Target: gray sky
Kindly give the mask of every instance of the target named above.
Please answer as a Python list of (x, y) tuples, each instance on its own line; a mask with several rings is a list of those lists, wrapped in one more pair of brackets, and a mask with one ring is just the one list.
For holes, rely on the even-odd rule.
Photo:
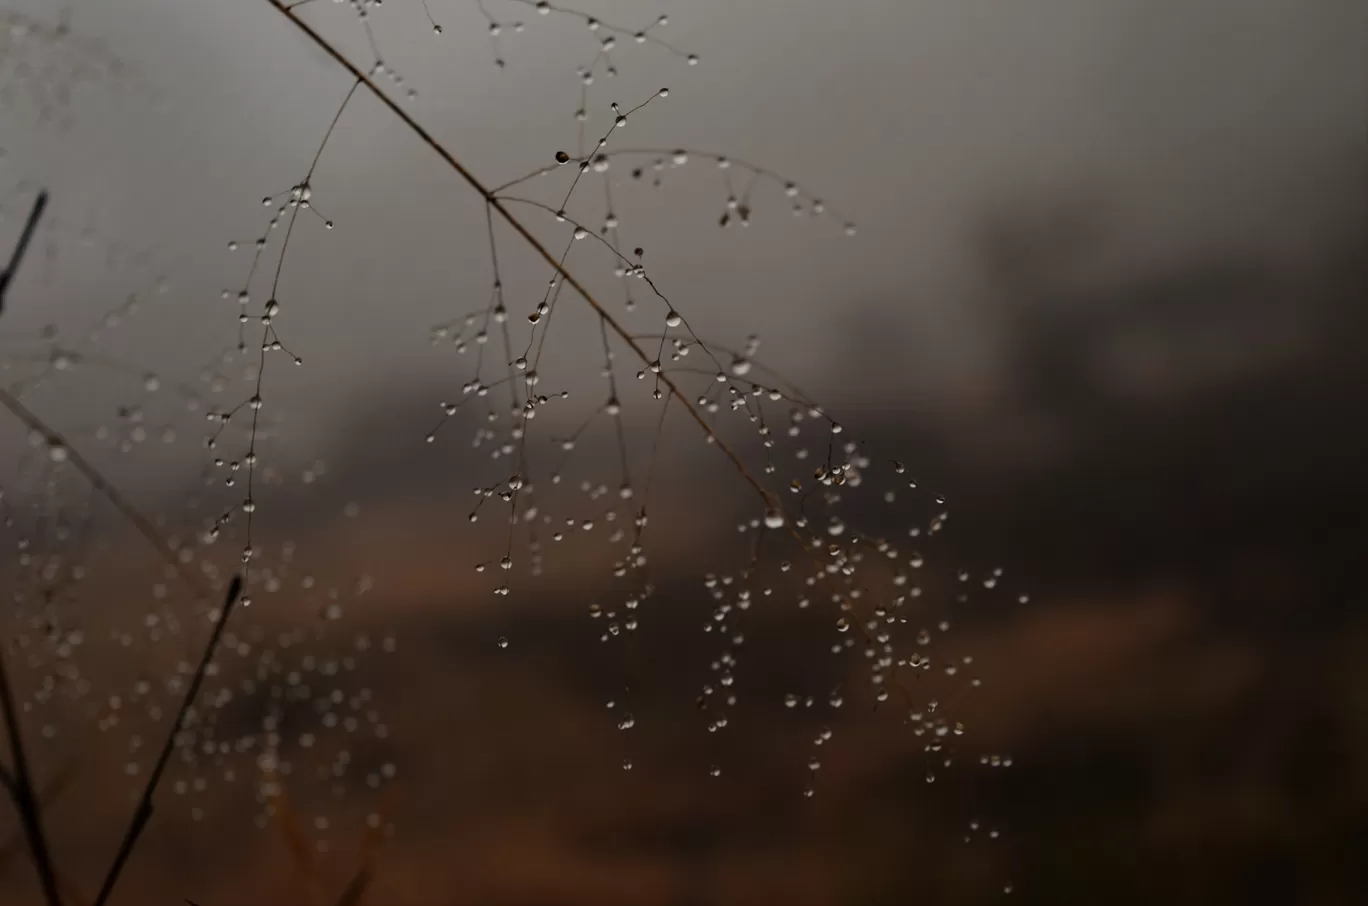
[[(1012, 305), (983, 264), (983, 224), (1005, 216), (1031, 224), (1080, 207), (1099, 217), (1092, 249), (1068, 279), (1102, 287), (1194, 259), (1234, 254), (1297, 266), (1365, 195), (1363, 15), (1354, 3), (1221, 2), (1201, 4), (1112, 2), (707, 2), (678, 6), (587, 2), (582, 8), (632, 28), (671, 13), (659, 35), (702, 58), (697, 68), (655, 46), (623, 41), (612, 55), (622, 74), (590, 87), (588, 134), (602, 134), (612, 99), (633, 106), (664, 85), (672, 89), (613, 135), (613, 146), (696, 147), (759, 163), (800, 182), (860, 225), (853, 240), (832, 220), (793, 219), (774, 185), (757, 193), (750, 229), (716, 227), (727, 192), (714, 165), (696, 160), (666, 175), (662, 190), (634, 184), (621, 162), (611, 170), (625, 247), (644, 246), (649, 271), (701, 335), (739, 345), (750, 332), (762, 335), (761, 356), (825, 399), (851, 407), (992, 413), (1009, 374), (1000, 345)], [(122, 0), (72, 6), (72, 32), (130, 64), (132, 73), (77, 88), (68, 128), (42, 125), (15, 103), (0, 171), (9, 187), (30, 179), (52, 187), (59, 244), (84, 231), (147, 255), (142, 273), (114, 277), (103, 258), (65, 248), (59, 275), (27, 272), (26, 297), (7, 314), (5, 349), (21, 348), (49, 320), (71, 336), (125, 296), (167, 276), (170, 291), (100, 344), (111, 356), (193, 382), (198, 368), (236, 338), (236, 306), (217, 293), (238, 289), (266, 213), (259, 200), (298, 181), (349, 82), (264, 4)], [(426, 344), (430, 325), (487, 304), (490, 273), (479, 204), (373, 100), (359, 96), (348, 108), (313, 177), (314, 203), (338, 228), (302, 220), (282, 278), (280, 339), (308, 363), (271, 387), (291, 417), (291, 435), (310, 446), (360, 397), (405, 396), (413, 386), (458, 386), (469, 366)], [(576, 66), (592, 60), (596, 39), (578, 20), (499, 0), (489, 7), (505, 23), (522, 18), (527, 30), (500, 38), (507, 68), (498, 70), (476, 5), (431, 0), (444, 34), (434, 35), (419, 3), (389, 2), (373, 17), (380, 51), (420, 94), (410, 109), (481, 177), (495, 183), (549, 163), (556, 149), (575, 150)], [(577, 351), (595, 345), (595, 327), (570, 298), (543, 371), (561, 387), (599, 380)], [(499, 238), (515, 325), (540, 297), (546, 274), (505, 230)], [(322, 0), (301, 12), (365, 63), (371, 57), (355, 16)], [(569, 265), (614, 304), (622, 299), (601, 249), (577, 250)], [(600, 177), (589, 179), (570, 206), (593, 225), (602, 217)], [(555, 249), (568, 228), (531, 209), (522, 212)], [(642, 333), (660, 329), (658, 302), (628, 318)], [(854, 351), (870, 335), (884, 345), (875, 357)], [(7, 3), (42, 18), (45, 4)], [(258, 274), (253, 307), (268, 290)]]

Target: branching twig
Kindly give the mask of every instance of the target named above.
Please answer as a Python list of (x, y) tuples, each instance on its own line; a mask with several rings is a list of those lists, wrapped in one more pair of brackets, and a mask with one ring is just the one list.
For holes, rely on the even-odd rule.
[(371, 868), (367, 865), (363, 865), (354, 875), (336, 902), (336, 906), (358, 906), (366, 890), (369, 886), (373, 876)]
[[(653, 361), (627, 331), (577, 278), (562, 266), (558, 260), (501, 201), (492, 190), (488, 188), (443, 145), (409, 114), (378, 87), (370, 77), (353, 63), (330, 42), (292, 12), (284, 0), (266, 0), (341, 67), (366, 87), (374, 97), (391, 110), (418, 139), (432, 150), (494, 209), (558, 275), (579, 294), (594, 311), (628, 346), (644, 365)], [(691, 402), (681, 394), (668, 377), (662, 375), (662, 381), (703, 431), (728, 458), (742, 476), (760, 496), (768, 508), (776, 506), (775, 498), (751, 472), (736, 452), (715, 431)]]

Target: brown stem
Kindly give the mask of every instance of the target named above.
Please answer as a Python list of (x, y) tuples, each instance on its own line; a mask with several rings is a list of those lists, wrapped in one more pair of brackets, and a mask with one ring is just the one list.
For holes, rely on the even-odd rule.
[[(12, 772), (0, 768), (0, 784), (15, 803), (46, 901), (51, 906), (60, 906), (61, 901), (51, 857), (42, 826), (41, 811), (29, 771), (21, 734), (19, 719), (5, 667), (2, 644), (0, 646), (0, 707), (8, 736), (13, 764)], [(5, 293), (22, 260), (35, 232), (48, 198), (46, 191), (41, 191), (35, 201), (6, 269), (0, 275), (0, 314), (3, 310)]]
[(40, 218), (47, 204), (48, 193), (44, 190), (39, 192), (22, 231), (18, 242), (5, 269), (0, 275), (0, 312), (3, 312), (6, 291), (22, 260), (35, 232)]
[[(29, 774), (13, 700), (0, 649), (0, 704), (10, 741), (14, 765), (12, 773), (0, 768), (0, 786), (14, 799), (49, 906), (61, 906), (56, 877), (42, 828), (39, 803)], [(242, 576), (233, 576), (223, 606), (192, 680), (113, 862), (103, 882), (95, 906), (103, 906), (153, 811), (151, 801), (174, 747), (176, 737), (196, 697), (242, 588)], [(31, 430), (64, 449), (69, 462), (125, 517), (200, 598), (207, 600), (211, 593), (202, 580), (175, 557), (156, 527), (59, 434), (6, 390), (0, 387), (0, 404)], [(0, 304), (4, 290), (20, 261), (46, 204), (47, 194), (40, 192), (8, 268), (0, 278)]]

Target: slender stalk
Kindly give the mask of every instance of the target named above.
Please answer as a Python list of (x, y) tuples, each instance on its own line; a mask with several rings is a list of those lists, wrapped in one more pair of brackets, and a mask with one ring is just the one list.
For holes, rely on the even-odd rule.
[(355, 874), (336, 902), (336, 906), (357, 906), (361, 900), (372, 879), (372, 872), (369, 866), (362, 866)]
[(17, 244), (5, 269), (0, 275), (0, 312), (3, 312), (6, 292), (11, 281), (21, 263), (35, 232), (39, 221), (47, 203), (48, 197), (46, 190), (41, 190), (35, 200)]
[[(12, 771), (0, 768), (0, 784), (15, 803), (24, 833), (43, 891), (45, 902), (52, 906), (62, 906), (51, 855), (42, 826), (41, 810), (30, 773), (22, 740), (20, 723), (4, 661), (3, 648), (0, 644), (0, 705), (11, 749)], [(44, 190), (39, 192), (7, 266), (0, 276), (0, 313), (3, 313), (5, 293), (25, 254), (47, 203), (48, 193)]]
[(153, 810), (152, 798), (175, 746), (176, 739), (189, 712), (193, 705), (208, 668), (217, 649), (231, 611), (239, 598), (242, 587), (242, 575), (234, 575), (229, 585), (221, 611), (181, 705), (173, 721), (161, 751), (146, 784), (113, 862), (103, 882), (93, 906), (104, 906)]
[[(608, 327), (627, 345), (643, 364), (649, 365), (652, 359), (631, 334), (620, 323), (505, 206), (497, 191), (489, 189), (443, 145), (409, 114), (375, 84), (373, 80), (330, 42), (300, 18), (281, 0), (266, 0), (327, 55), (361, 84), (399, 119), (417, 138), (437, 155), (486, 201), (487, 208), (497, 212), (558, 275), (578, 293)], [(668, 374), (662, 372), (658, 377), (703, 432), (727, 457), (738, 472), (760, 497), (767, 509), (783, 510), (777, 497), (764, 487), (729, 444), (717, 433), (687, 396), (682, 393)], [(814, 551), (793, 524), (788, 523), (788, 532), (805, 552), (817, 562)], [(869, 636), (862, 623), (856, 622), (862, 634)], [(651, 281), (646, 278), (655, 293), (661, 295)]]
[(62, 906), (51, 856), (42, 827), (41, 812), (29, 770), (22, 740), (18, 716), (4, 663), (3, 650), (0, 648), (0, 707), (9, 739), (13, 766), (12, 774), (5, 774), (4, 786), (14, 801), (43, 891), (45, 902), (50, 906)]

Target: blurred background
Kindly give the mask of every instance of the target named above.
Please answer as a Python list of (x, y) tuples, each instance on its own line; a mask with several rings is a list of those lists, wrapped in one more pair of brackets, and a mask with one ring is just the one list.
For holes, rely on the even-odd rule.
[[(472, 407), (424, 442), (483, 354), (462, 317), (490, 305), (493, 274), (480, 199), (364, 91), (347, 103), (309, 179), (316, 217), (301, 215), (273, 294), (274, 248), (253, 268), (254, 242), (312, 162), (351, 81), (264, 1), (0, 2), (0, 247), (8, 254), (40, 186), (52, 201), (0, 318), (0, 379), (132, 499), (212, 582), (240, 567), (241, 515), (213, 546), (195, 538), (243, 496), (212, 461), (246, 449), (240, 417), (207, 452), (205, 412), (230, 410), (253, 393), (257, 356), (237, 354), (240, 289), (249, 288), (249, 345), (266, 298), (280, 299), (275, 336), (304, 366), (267, 362), (253, 604), (236, 614), (204, 717), (176, 760), (119, 893), (125, 902), (334, 903), (363, 870), (373, 904), (1361, 903), (1368, 899), (1368, 569), (1368, 341), (1368, 25), (1360, 3), (858, 0), (848, 3), (587, 0), (546, 14), (515, 0), (391, 0), (379, 6), (311, 2), (296, 9), (398, 99), (488, 185), (517, 179), (612, 134), (608, 149), (661, 149), (616, 158), (564, 207), (596, 232), (610, 208), (656, 283), (698, 335), (739, 351), (756, 335), (755, 372), (802, 388), (872, 451), (866, 489), (910, 501), (906, 518), (856, 501), (845, 520), (926, 553), (924, 606), (900, 632), (934, 631), (935, 669), (916, 690), (965, 726), (949, 768), (900, 699), (877, 703), (861, 658), (788, 588), (750, 611), (727, 727), (696, 703), (723, 673), (704, 575), (746, 568), (757, 503), (678, 410), (660, 431), (651, 378), (619, 343), (614, 365), (635, 488), (650, 478), (652, 587), (638, 630), (608, 634), (624, 542), (596, 540), (630, 521), (613, 430), (591, 420), (550, 511), (600, 523), (541, 555), (520, 535), (509, 596), (494, 595), (504, 531), (495, 496), (471, 523), (472, 492), (507, 478)], [(5, 656), (17, 674), (58, 860), (77, 902), (89, 902), (156, 746), (208, 623), (160, 561), (65, 462), (11, 420), (3, 425)], [(604, 398), (599, 326), (567, 292), (538, 370), (543, 392), (568, 391), (534, 420), (545, 463)], [(569, 261), (631, 331), (660, 333), (664, 306), (589, 238)], [(522, 338), (551, 272), (501, 227), (496, 233), (510, 324)], [(12, 815), (0, 816), (0, 898), (39, 901)], [(555, 210), (563, 204), (573, 165), (517, 188)], [(569, 237), (546, 209), (518, 211), (557, 254)], [(726, 434), (749, 463), (766, 462), (753, 430), (733, 415)], [(706, 395), (714, 368), (695, 350), (691, 388)], [(669, 87), (615, 131), (610, 101), (633, 107)], [(493, 328), (482, 378), (502, 376)], [(780, 175), (749, 185), (748, 161)]]

